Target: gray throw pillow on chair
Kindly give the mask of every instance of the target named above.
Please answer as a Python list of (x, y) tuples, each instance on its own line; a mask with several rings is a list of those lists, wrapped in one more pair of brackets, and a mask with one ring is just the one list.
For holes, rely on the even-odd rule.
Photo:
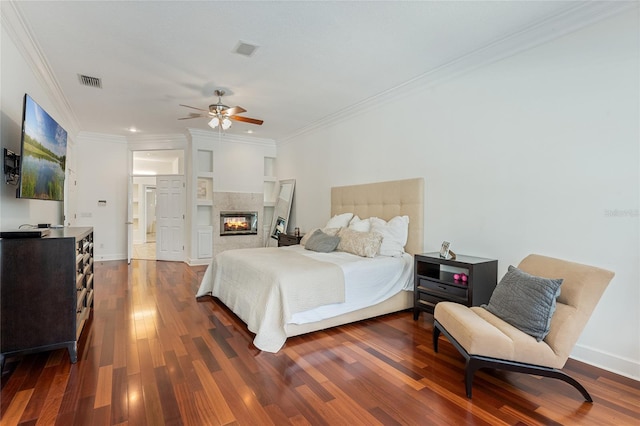
[(496, 287), (487, 305), (481, 306), (493, 314), (522, 331), (534, 337), (539, 341), (543, 340), (549, 332), (552, 316), (555, 311), (557, 298), (560, 293), (560, 289), (563, 279), (550, 279), (531, 275), (513, 266), (509, 266), (508, 271)]

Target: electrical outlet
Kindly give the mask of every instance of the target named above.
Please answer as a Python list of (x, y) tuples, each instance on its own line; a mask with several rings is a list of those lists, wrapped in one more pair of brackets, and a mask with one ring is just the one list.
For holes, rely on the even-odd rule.
[(102, 249), (103, 247), (104, 249), (104, 245), (102, 242), (99, 247)]

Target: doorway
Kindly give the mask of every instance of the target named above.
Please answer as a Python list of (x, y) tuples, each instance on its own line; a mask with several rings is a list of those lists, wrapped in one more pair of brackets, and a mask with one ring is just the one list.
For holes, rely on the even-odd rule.
[(154, 243), (155, 245), (156, 239), (156, 186), (146, 186), (144, 191), (145, 197), (145, 214), (146, 218), (145, 241), (147, 243)]
[[(178, 227), (172, 222), (172, 233), (167, 233), (162, 223), (168, 215), (163, 210), (171, 209), (171, 213), (178, 212), (180, 219), (184, 219), (185, 202), (184, 191), (184, 150), (161, 150), (159, 151), (134, 151), (132, 158), (132, 175), (130, 179), (130, 202), (131, 210), (129, 224), (129, 248), (130, 258), (142, 260), (183, 260), (183, 253), (174, 249), (169, 252), (159, 249), (163, 247), (177, 247), (178, 240), (180, 249), (183, 249), (183, 241), (184, 226)], [(160, 187), (168, 179), (173, 182), (176, 178), (180, 181), (179, 188), (181, 197), (172, 194), (170, 203), (163, 202), (165, 190), (160, 191)]]
[(133, 245), (132, 258), (143, 260), (156, 260), (156, 230), (157, 226), (156, 211), (156, 176), (137, 176), (133, 178)]

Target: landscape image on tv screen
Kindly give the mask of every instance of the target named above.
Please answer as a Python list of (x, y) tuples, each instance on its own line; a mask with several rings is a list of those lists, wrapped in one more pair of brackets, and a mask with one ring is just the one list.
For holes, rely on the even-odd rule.
[(19, 197), (37, 199), (62, 201), (64, 197), (64, 187), (67, 139), (67, 132), (45, 111), (29, 96), (25, 94), (23, 124), (21, 165)]

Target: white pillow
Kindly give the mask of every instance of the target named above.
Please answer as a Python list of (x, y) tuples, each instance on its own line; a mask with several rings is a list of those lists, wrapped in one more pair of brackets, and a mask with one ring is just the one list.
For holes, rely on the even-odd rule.
[(371, 224), (369, 219), (360, 219), (357, 215), (353, 217), (349, 223), (348, 228), (355, 231), (362, 232), (369, 232), (370, 230)]
[(325, 228), (336, 228), (347, 227), (350, 221), (353, 217), (353, 213), (343, 213), (345, 214), (336, 215), (331, 218), (325, 226)]
[(371, 226), (371, 231), (380, 233), (384, 238), (380, 247), (379, 254), (385, 256), (400, 257), (404, 252), (404, 247), (406, 244), (408, 236), (408, 232), (409, 216), (396, 216), (387, 222), (382, 219), (374, 217), (370, 218)]

